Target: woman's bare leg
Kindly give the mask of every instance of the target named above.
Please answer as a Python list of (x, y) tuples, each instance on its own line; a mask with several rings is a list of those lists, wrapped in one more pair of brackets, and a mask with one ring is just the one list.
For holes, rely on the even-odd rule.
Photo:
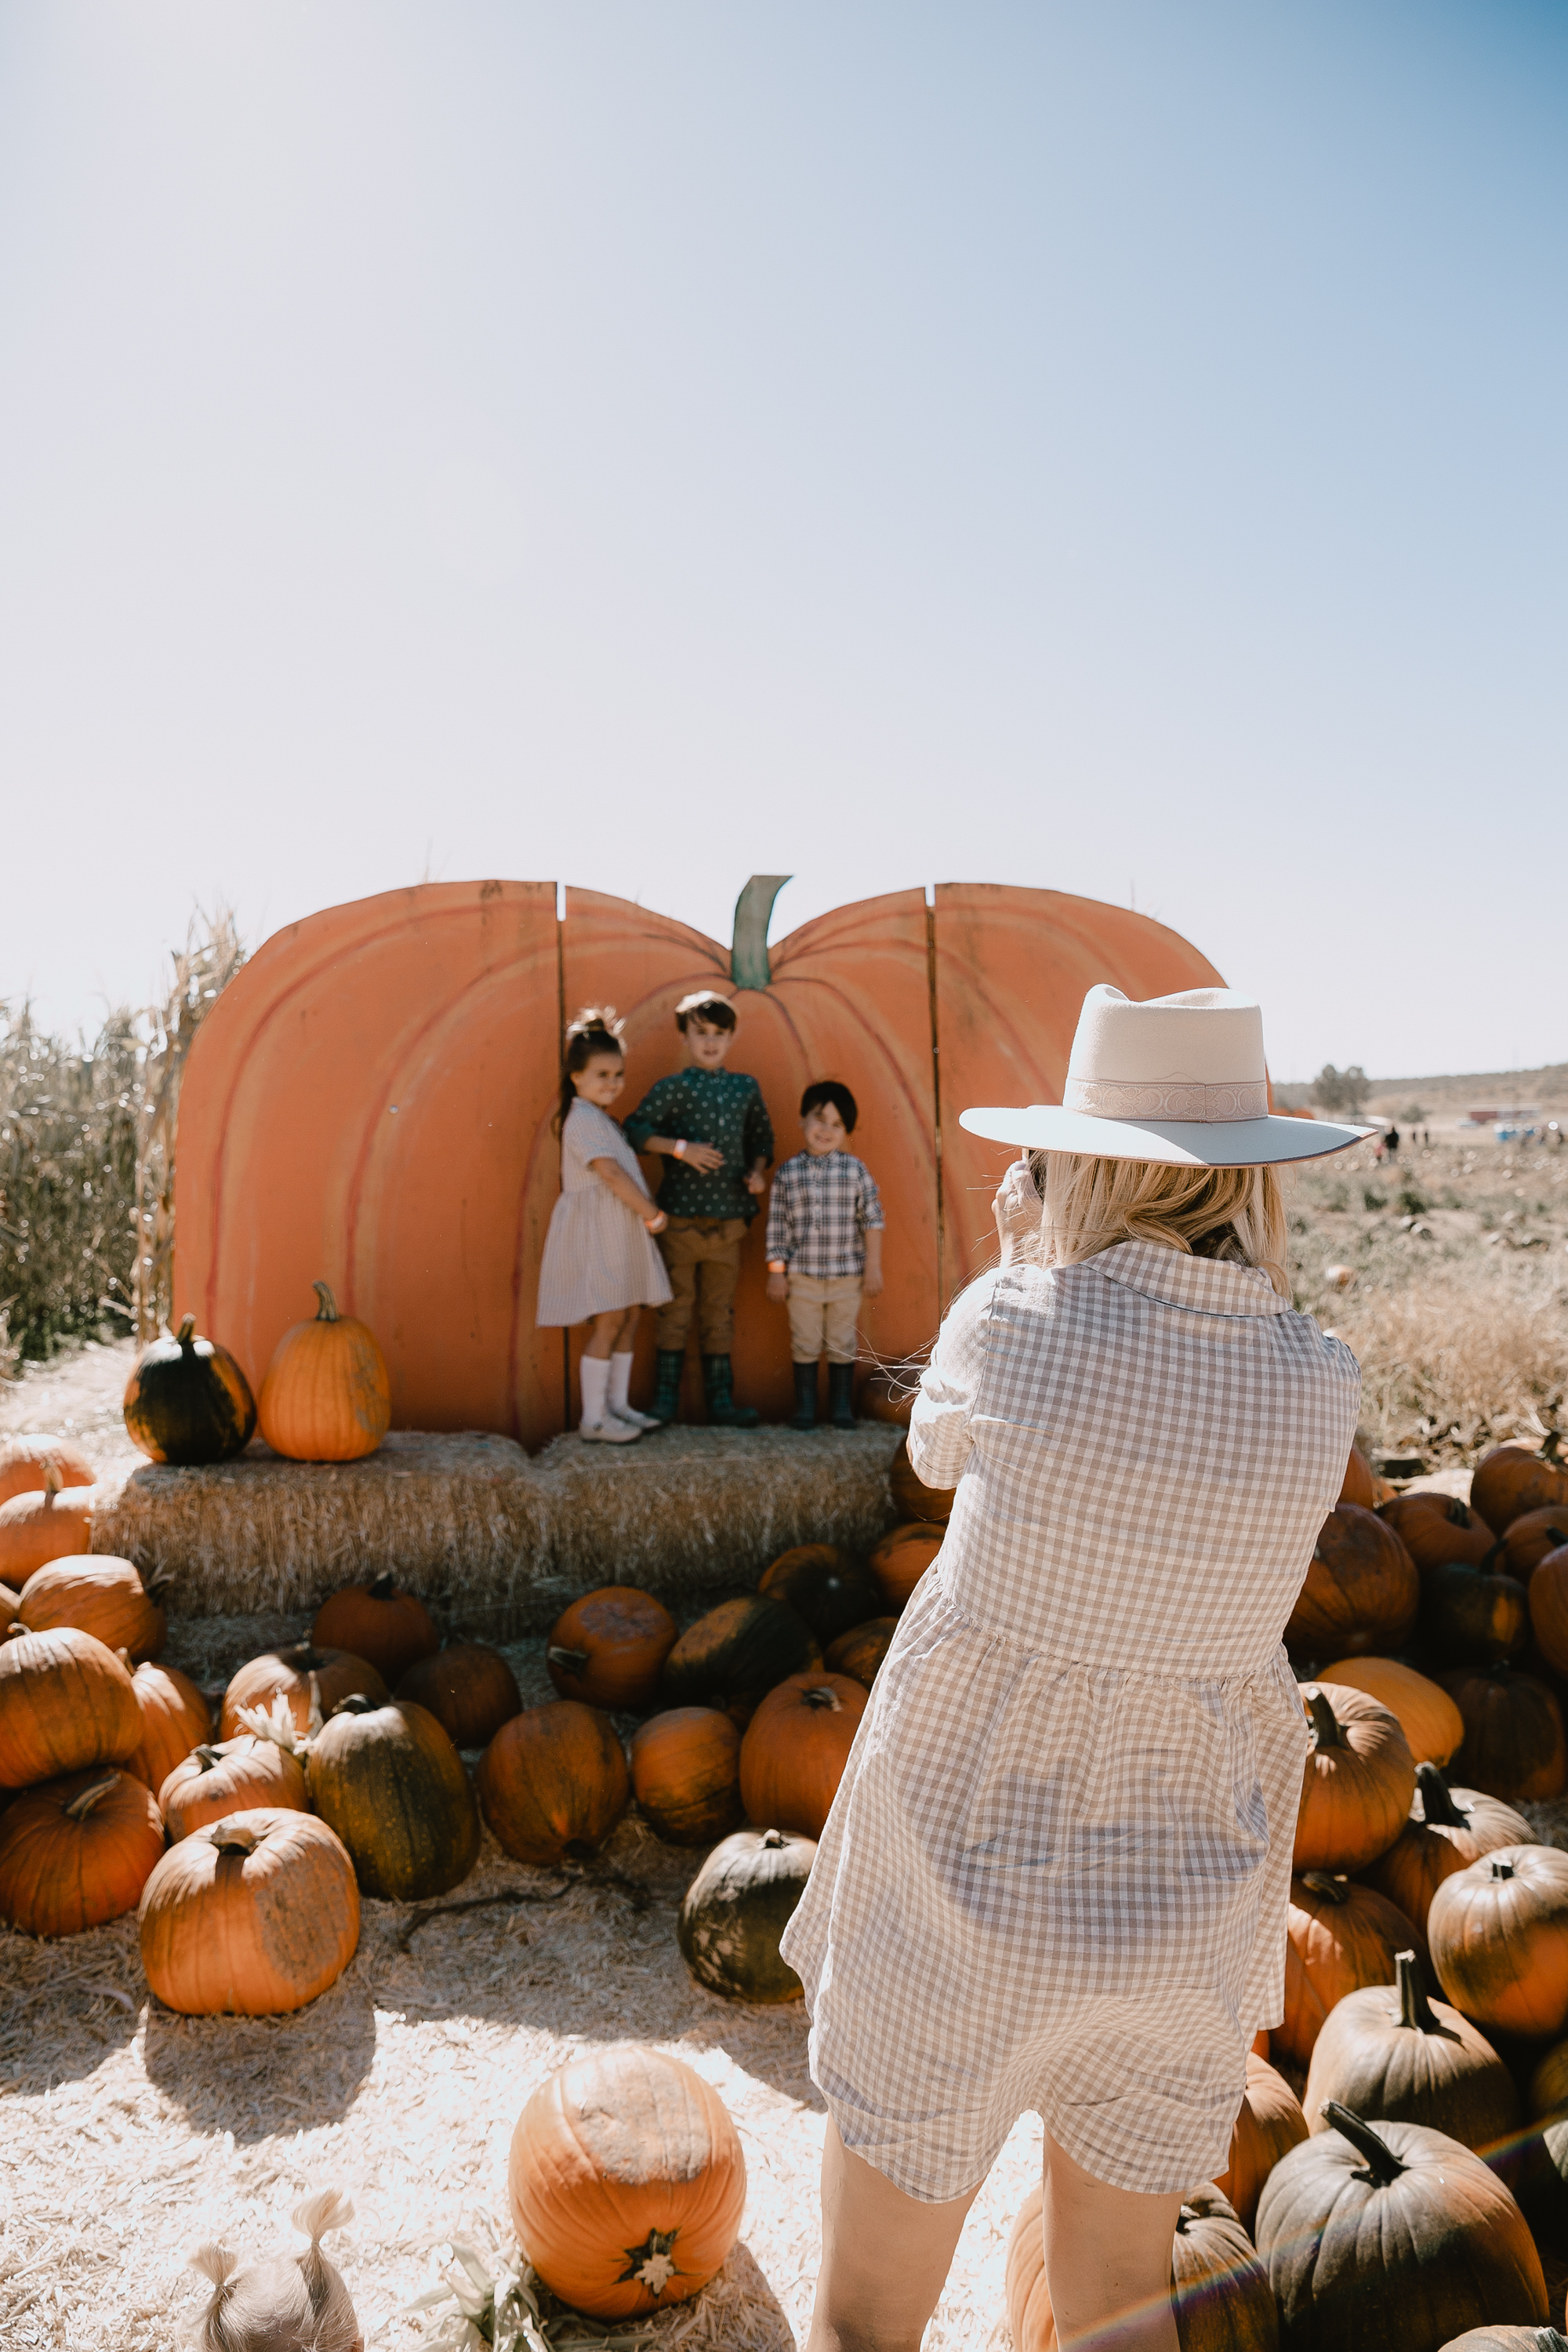
[(940, 2203), (922, 2202), (900, 2191), (869, 2164), (845, 2147), (831, 2118), (827, 2126), (822, 2172), (823, 2252), (812, 2323), (805, 2352), (915, 2352), (940, 2296), (962, 2228), (979, 2185), (958, 2199)]
[(1182, 2199), (1123, 2191), (1100, 2181), (1083, 2169), (1047, 2136), (1045, 2146), (1043, 2216), (1047, 2280), (1061, 2352), (1178, 2352), (1178, 2336), (1169, 2294), (1173, 2242)]

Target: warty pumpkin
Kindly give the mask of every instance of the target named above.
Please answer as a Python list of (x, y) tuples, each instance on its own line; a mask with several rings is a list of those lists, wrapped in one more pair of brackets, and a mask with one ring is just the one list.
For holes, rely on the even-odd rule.
[(791, 1676), (763, 1697), (742, 1741), (740, 1763), (741, 1795), (750, 1820), (820, 1839), (868, 1699), (864, 1686), (849, 1677), (821, 1670)]
[(1466, 1563), (1449, 1562), (1432, 1570), (1424, 1580), (1419, 1618), (1420, 1644), (1435, 1664), (1444, 1666), (1485, 1665), (1510, 1661), (1520, 1654), (1527, 1643), (1531, 1612), (1525, 1587), (1513, 1577)]
[(1415, 1763), (1398, 1717), (1376, 1700), (1350, 1685), (1309, 1683), (1300, 1689), (1310, 1728), (1311, 1745), (1304, 1765), (1302, 1795), (1295, 1834), (1294, 1863), (1298, 1869), (1360, 1870), (1389, 1848), (1406, 1821), (1415, 1783)]
[(271, 1650), (245, 1664), (235, 1675), (226, 1690), (220, 1717), (220, 1738), (227, 1740), (245, 1728), (240, 1710), (251, 1707), (268, 1708), (277, 1695), (285, 1696), (301, 1738), (320, 1728), (340, 1700), (352, 1695), (363, 1696), (381, 1706), (390, 1696), (382, 1676), (369, 1662), (341, 1650), (319, 1650), (309, 1642)]
[(319, 1280), (313, 1284), (320, 1302), (316, 1318), (292, 1325), (278, 1341), (261, 1387), (258, 1411), (262, 1435), (273, 1452), (289, 1459), (321, 1462), (355, 1460), (376, 1451), (385, 1437), (391, 1420), (390, 1385), (385, 1362), (374, 1336), (362, 1321), (340, 1315), (330, 1286)]
[(416, 1901), (444, 1893), (466, 1878), (478, 1857), (481, 1835), (474, 1793), (458, 1753), (436, 1717), (414, 1703), (392, 1700), (380, 1705), (356, 1693), (342, 1699), (310, 1743), (305, 1770), (312, 1806), (347, 1847), (363, 1893), (393, 1900)]
[(1419, 2125), (1381, 2120), (1374, 2126), (1336, 2102), (1331, 2111), (1331, 2128), (1314, 2135), (1282, 2158), (1264, 2186), (1257, 2219), (1257, 2242), (1279, 2307), (1282, 2352), (1439, 2352), (1456, 2333), (1487, 2319), (1532, 2324), (1546, 2317), (1546, 2291), (1539, 2257), (1519, 2206), (1482, 2160), (1450, 2137)]
[(96, 1489), (92, 1486), (62, 1487), (53, 1465), (46, 1467), (46, 1482), (42, 1489), (23, 1491), (0, 1506), (0, 1580), (19, 1591), (36, 1570), (50, 1562), (89, 1551)]
[(678, 1845), (707, 1845), (732, 1832), (745, 1817), (740, 1785), (741, 1733), (730, 1717), (715, 1708), (688, 1707), (666, 1711), (639, 1725), (629, 1744), (632, 1789), (643, 1815), (660, 1838)]
[(168, 1776), (212, 1731), (211, 1715), (205, 1696), (192, 1679), (175, 1668), (145, 1661), (136, 1665), (131, 1678), (142, 1720), (142, 1740), (124, 1768), (147, 1787), (156, 1799)]
[(1424, 1763), (1416, 1767), (1417, 1785), (1407, 1822), (1395, 1842), (1367, 1873), (1368, 1881), (1424, 1929), (1432, 1897), (1440, 1882), (1496, 1848), (1531, 1841), (1530, 1824), (1511, 1808), (1480, 1791), (1449, 1785), (1436, 1766)]
[(1499, 1537), (1505, 1534), (1515, 1521), (1529, 1512), (1568, 1507), (1568, 1472), (1556, 1459), (1555, 1441), (1551, 1439), (1539, 1453), (1512, 1444), (1497, 1446), (1483, 1456), (1472, 1477), (1470, 1507)]
[(1395, 1979), (1397, 1952), (1409, 1948), (1426, 1958), (1426, 1937), (1409, 1918), (1373, 1889), (1341, 1876), (1314, 1872), (1292, 1878), (1289, 1901), (1283, 2021), (1270, 2031), (1271, 2053), (1285, 2062), (1306, 2069), (1326, 2018), (1345, 1996), (1363, 1987), (1392, 1984)]
[(893, 1504), (901, 1523), (923, 1521), (944, 1527), (950, 1518), (956, 1490), (929, 1487), (918, 1477), (910, 1463), (907, 1436), (900, 1444), (889, 1465), (889, 1475)]
[(1465, 1737), (1451, 1763), (1455, 1777), (1469, 1787), (1508, 1801), (1542, 1801), (1560, 1795), (1568, 1782), (1568, 1745), (1557, 1700), (1544, 1683), (1504, 1664), (1483, 1668), (1462, 1668), (1443, 1674), (1439, 1679), (1458, 1707), (1465, 1725)]
[(1420, 1572), (1451, 1562), (1479, 1565), (1488, 1559), (1496, 1541), (1492, 1532), (1461, 1499), (1445, 1494), (1425, 1491), (1396, 1496), (1378, 1507), (1378, 1516), (1398, 1534)]
[(1352, 1503), (1336, 1505), (1320, 1532), (1308, 1570), (1283, 1634), (1291, 1653), (1310, 1660), (1363, 1654), (1386, 1654), (1399, 1649), (1416, 1622), (1421, 1582), (1414, 1561), (1394, 1529), (1374, 1513)]
[(700, 1983), (727, 1998), (773, 2005), (802, 1998), (801, 1979), (780, 1957), (779, 1941), (803, 1895), (817, 1849), (811, 1838), (771, 1828), (739, 1830), (714, 1848), (689, 1886), (678, 1917), (678, 1942), (689, 1968)]
[(514, 1859), (539, 1866), (589, 1859), (625, 1813), (630, 1792), (630, 1778), (622, 1745), (607, 1715), (578, 1701), (559, 1700), (522, 1711), (500, 1727), (486, 1749), (477, 1774), (478, 1795), (487, 1823), (501, 1846)]
[(139, 1911), (141, 1955), (150, 1987), (165, 2006), (182, 2014), (265, 2016), (295, 2011), (330, 1988), (354, 1956), (362, 1916), (353, 1862), (329, 1824), (300, 1811), (252, 1809), (233, 1813), (196, 1829), (161, 1857), (142, 1889)]
[(869, 1691), (897, 1629), (898, 1618), (891, 1616), (878, 1616), (856, 1626), (826, 1646), (824, 1663), (830, 1672), (845, 1675), (861, 1683)]
[(1339, 2001), (1325, 2021), (1313, 2050), (1302, 2104), (1314, 2131), (1328, 2128), (1324, 2103), (1337, 2101), (1361, 2115), (1427, 2126), (1485, 2155), (1516, 2130), (1521, 2119), (1519, 2095), (1508, 2067), (1484, 2035), (1458, 2009), (1428, 1999), (1415, 1951), (1396, 1955), (1396, 1982), (1353, 1990)]
[(148, 1875), (163, 1850), (163, 1824), (152, 1795), (142, 1783), (114, 1767), (96, 1766), (27, 1788), (0, 1815), (0, 1916), (23, 1932), (44, 1937), (72, 1934), (103, 1924), (135, 1907)]
[(1489, 1564), (1516, 1578), (1528, 1589), (1536, 1569), (1550, 1553), (1568, 1544), (1568, 1505), (1526, 1512), (1513, 1521), (1494, 1545)]
[(824, 1543), (793, 1547), (773, 1561), (761, 1578), (760, 1591), (792, 1607), (824, 1647), (880, 1610), (880, 1589), (868, 1570), (850, 1560), (839, 1548)]
[(869, 1555), (868, 1565), (878, 1584), (884, 1608), (894, 1614), (900, 1613), (920, 1580), (938, 1553), (946, 1528), (928, 1522), (915, 1521), (895, 1527), (881, 1538)]
[(1214, 2185), (1235, 2209), (1244, 2226), (1250, 2231), (1264, 2181), (1282, 2155), (1308, 2137), (1309, 2126), (1301, 2104), (1289, 2084), (1265, 2057), (1247, 2053), (1246, 2089), (1233, 2130), (1228, 2166)]
[(786, 1603), (761, 1594), (725, 1601), (706, 1613), (678, 1638), (664, 1663), (658, 1694), (661, 1707), (711, 1704), (729, 1713), (743, 1727), (765, 1692), (792, 1674), (821, 1665), (821, 1651), (808, 1627)]
[(545, 1663), (552, 1684), (563, 1697), (609, 1712), (643, 1714), (653, 1706), (666, 1660), (677, 1643), (677, 1621), (654, 1596), (630, 1585), (603, 1586), (573, 1602), (551, 1628)]
[(72, 1626), (40, 1633), (26, 1633), (0, 1643), (0, 1786), (20, 1788), (100, 1764), (125, 1765), (142, 1743), (142, 1717), (130, 1673), (105, 1643)]
[(482, 1748), (522, 1706), (515, 1676), (502, 1654), (488, 1644), (456, 1637), (447, 1641), (437, 1653), (418, 1659), (397, 1682), (396, 1696), (412, 1700), (433, 1713), (459, 1749)]
[(229, 1351), (195, 1333), (195, 1318), (187, 1314), (174, 1333), (155, 1339), (140, 1355), (125, 1390), (122, 1410), (128, 1433), (140, 1450), (156, 1463), (184, 1466), (213, 1464), (240, 1453), (255, 1432), (258, 1408), (243, 1370)]
[(163, 1588), (156, 1580), (150, 1591), (132, 1561), (101, 1555), (61, 1559), (35, 1570), (22, 1589), (16, 1617), (33, 1633), (70, 1625), (93, 1635), (113, 1651), (126, 1650), (134, 1664), (155, 1656), (164, 1643), (168, 1623), (159, 1595)]
[(340, 1650), (368, 1661), (390, 1689), (416, 1662), (439, 1648), (440, 1633), (425, 1603), (416, 1595), (399, 1588), (390, 1571), (383, 1571), (369, 1581), (339, 1588), (318, 1610), (309, 1638), (317, 1648)]
[(25, 1434), (0, 1440), (0, 1506), (20, 1494), (46, 1491), (51, 1468), (58, 1489), (93, 1486), (97, 1474), (83, 1449), (69, 1438), (42, 1434)]
[(1484, 2028), (1536, 2039), (1561, 2034), (1568, 2021), (1568, 1854), (1531, 1843), (1500, 1848), (1443, 1881), (1434, 1895), (1427, 1922), (1432, 1958), (1442, 1990), (1455, 2007)]
[(258, 1811), (310, 1811), (310, 1800), (301, 1757), (274, 1739), (244, 1731), (237, 1737), (218, 1744), (202, 1742), (171, 1770), (158, 1790), (158, 1800), (171, 1842), (178, 1843), (207, 1824), (233, 1813)]
[[(1235, 2209), (1215, 2186), (1205, 2184), (1189, 2190), (1182, 2201), (1173, 2244), (1171, 2291), (1182, 2352), (1275, 2352), (1279, 2343), (1278, 2323), (1268, 2275)], [(1014, 2352), (1057, 2352), (1058, 2339), (1045, 2268), (1042, 2188), (1037, 2184), (1019, 2210), (1008, 2241), (1004, 2287)]]
[(630, 2043), (586, 2053), (558, 2069), (528, 2100), (514, 2129), (507, 2170), (511, 2212), (520, 2242), (547, 2287), (574, 2308), (602, 2319), (635, 2318), (690, 2298), (721, 2268), (738, 2236), (747, 2186), (739, 2135), (719, 2095), (687, 2064), (645, 2044)]
[(1357, 1688), (1384, 1706), (1398, 1718), (1416, 1765), (1426, 1761), (1446, 1766), (1464, 1737), (1464, 1720), (1451, 1696), (1436, 1682), (1395, 1660), (1374, 1656), (1342, 1659), (1319, 1670), (1316, 1680)]

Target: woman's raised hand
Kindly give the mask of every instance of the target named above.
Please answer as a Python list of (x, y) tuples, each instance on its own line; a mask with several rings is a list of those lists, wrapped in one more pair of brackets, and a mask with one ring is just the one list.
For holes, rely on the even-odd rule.
[(1001, 1245), (1001, 1264), (1006, 1266), (1022, 1255), (1026, 1247), (1038, 1236), (1043, 1205), (1025, 1155), (1010, 1164), (994, 1198), (993, 1212)]

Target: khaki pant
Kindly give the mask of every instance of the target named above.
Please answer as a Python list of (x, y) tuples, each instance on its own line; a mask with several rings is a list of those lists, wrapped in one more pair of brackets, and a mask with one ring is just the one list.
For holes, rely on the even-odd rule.
[(857, 1353), (857, 1323), (862, 1290), (861, 1276), (814, 1277), (791, 1271), (788, 1276), (788, 1307), (793, 1360), (798, 1363), (816, 1362), (825, 1353), (832, 1363), (854, 1363)]
[(731, 1352), (734, 1295), (739, 1276), (741, 1246), (747, 1229), (746, 1220), (671, 1217), (668, 1228), (657, 1237), (674, 1295), (658, 1314), (655, 1342), (660, 1350), (684, 1350), (695, 1310), (699, 1319), (701, 1352), (708, 1355), (728, 1355)]

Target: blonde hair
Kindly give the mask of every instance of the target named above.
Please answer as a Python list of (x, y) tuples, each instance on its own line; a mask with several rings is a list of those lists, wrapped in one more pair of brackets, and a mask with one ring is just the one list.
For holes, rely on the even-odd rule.
[(1226, 1259), (1264, 1270), (1278, 1294), (1289, 1298), (1285, 1215), (1280, 1181), (1273, 1167), (1197, 1168), (1052, 1151), (1030, 1154), (1030, 1169), (1043, 1199), (1040, 1258), (1046, 1265), (1070, 1265), (1126, 1240), (1145, 1240), (1188, 1254)]
[(219, 2243), (205, 2243), (192, 2253), (188, 2263), (213, 2282), (213, 2297), (187, 2337), (193, 2352), (354, 2352), (362, 2335), (345, 2282), (321, 2251), (321, 2236), (342, 2227), (353, 2218), (353, 2203), (338, 2190), (328, 2189), (307, 2198), (292, 2213), (293, 2225), (310, 2239), (309, 2251), (240, 2268), (238, 2258)]

